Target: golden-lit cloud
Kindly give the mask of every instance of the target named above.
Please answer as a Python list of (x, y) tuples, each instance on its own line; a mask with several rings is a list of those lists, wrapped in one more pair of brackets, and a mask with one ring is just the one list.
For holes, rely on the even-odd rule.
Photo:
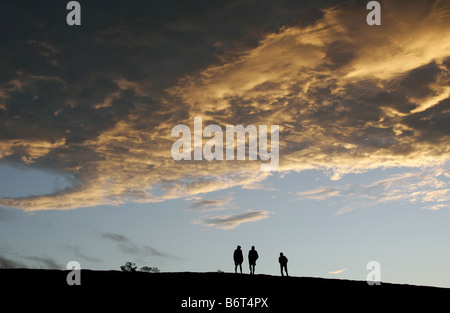
[[(73, 187), (47, 195), (0, 199), (0, 205), (28, 210), (69, 209), (107, 204), (118, 205), (129, 201), (150, 202), (189, 197), (237, 186), (249, 189), (267, 189), (263, 182), (272, 173), (260, 172), (260, 161), (175, 161), (171, 156), (171, 129), (178, 124), (193, 126), (194, 116), (202, 116), (204, 125), (280, 125), (280, 162), (277, 172), (323, 169), (334, 181), (349, 173), (363, 173), (376, 168), (401, 167), (421, 168), (446, 164), (450, 154), (449, 136), (450, 48), (450, 4), (443, 1), (383, 1), (382, 26), (368, 26), (365, 19), (367, 11), (357, 3), (326, 7), (320, 17), (294, 23), (291, 14), (287, 23), (274, 28), (266, 25), (258, 40), (221, 38), (221, 30), (200, 26), (190, 20), (168, 23), (163, 35), (144, 31), (132, 23), (80, 35), (79, 40), (90, 53), (82, 67), (68, 52), (74, 47), (51, 43), (49, 39), (23, 41), (24, 50), (37, 60), (26, 70), (11, 69), (5, 72), (5, 87), (0, 89), (0, 114), (5, 123), (1, 125), (0, 158), (8, 162), (17, 162), (74, 176)], [(433, 202), (448, 197), (448, 188), (435, 186), (432, 178), (420, 176), (431, 189), (417, 193), (378, 194), (377, 202), (391, 196), (407, 201)], [(265, 211), (253, 211), (242, 215), (229, 215), (200, 220), (201, 224), (232, 229), (243, 222), (267, 218)], [(303, 192), (298, 196), (315, 199), (341, 196), (342, 189), (325, 189)], [(384, 186), (396, 183), (394, 179), (366, 189), (382, 191)]]
[(327, 199), (333, 197), (339, 196), (342, 192), (337, 188), (330, 187), (328, 188), (320, 188), (313, 190), (300, 192), (296, 194), (307, 199), (322, 200)]
[(268, 218), (270, 213), (269, 211), (254, 211), (250, 210), (249, 212), (238, 214), (217, 216), (206, 218), (199, 220), (193, 222), (196, 224), (200, 224), (205, 225), (210, 227), (212, 226), (216, 227), (220, 229), (232, 229), (238, 226), (243, 223), (258, 221)]
[[(291, 27), (282, 29), (277, 33), (269, 35), (255, 48), (233, 62), (205, 70), (200, 75), (187, 77), (182, 84), (171, 90), (190, 106), (190, 116), (201, 115), (226, 123), (230, 121), (258, 124), (279, 124), (281, 128), (281, 170), (298, 170), (321, 167), (334, 169), (333, 179), (339, 179), (341, 175), (350, 172), (364, 171), (382, 166), (421, 166), (447, 160), (449, 151), (447, 126), (441, 124), (435, 138), (430, 138), (423, 126), (429, 126), (432, 131), (434, 122), (423, 122), (437, 118), (432, 111), (448, 114), (447, 105), (449, 79), (448, 70), (448, 59), (449, 43), (440, 36), (449, 32), (448, 5), (441, 2), (430, 4), (425, 17), (422, 4), (417, 4), (405, 12), (400, 5), (388, 2), (383, 6), (389, 13), (386, 21), (381, 28), (367, 26), (356, 8), (345, 9), (335, 8), (326, 11), (323, 19), (307, 28)], [(421, 30), (413, 35), (409, 25)]]

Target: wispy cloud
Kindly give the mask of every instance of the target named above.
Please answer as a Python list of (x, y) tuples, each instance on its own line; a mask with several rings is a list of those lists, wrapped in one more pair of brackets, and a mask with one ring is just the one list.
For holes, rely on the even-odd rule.
[(27, 268), (28, 266), (21, 262), (14, 260), (8, 258), (3, 256), (0, 256), (0, 268)]
[(232, 207), (232, 203), (233, 199), (231, 196), (224, 196), (219, 198), (211, 199), (199, 199), (191, 201), (190, 207), (189, 210), (194, 211), (200, 212), (217, 211), (227, 209), (231, 207)]
[(336, 275), (341, 273), (347, 270), (348, 269), (344, 268), (342, 269), (341, 269), (333, 271), (329, 271), (328, 273)]
[(332, 199), (341, 203), (347, 203), (351, 198), (352, 206), (345, 205), (336, 213), (339, 215), (352, 211), (358, 206), (364, 207), (382, 203), (389, 203), (398, 202), (402, 203), (423, 204), (423, 209), (436, 210), (449, 207), (450, 197), (450, 183), (448, 179), (445, 175), (445, 168), (438, 167), (436, 168), (428, 168), (424, 170), (392, 175), (387, 178), (379, 180), (366, 184), (350, 184), (340, 187), (322, 187), (308, 191), (303, 191), (296, 194), (302, 199), (325, 200)]
[(0, 257), (0, 268), (27, 268), (50, 269), (61, 269), (62, 267), (59, 263), (52, 258), (48, 256), (44, 255), (36, 256), (38, 255), (24, 255), (18, 254), (11, 250), (8, 252), (16, 256), (12, 258), (4, 255)]
[(9, 258), (4, 256), (0, 256), (0, 268), (28, 268), (51, 269), (60, 269), (63, 267), (52, 258), (47, 256), (37, 256), (23, 255), (18, 257), (22, 260), (27, 260), (24, 262)]
[(426, 206), (422, 207), (422, 209), (430, 210), (435, 211), (443, 209), (446, 209), (450, 211), (450, 204), (434, 204), (436, 205)]
[(73, 252), (77, 260), (80, 259), (82, 259), (90, 262), (94, 262), (97, 263), (102, 261), (98, 258), (84, 254), (81, 250), (80, 246), (76, 245), (66, 245), (63, 247)]
[(354, 206), (345, 206), (343, 207), (336, 212), (336, 215), (340, 215), (351, 212), (352, 211), (356, 209), (356, 207)]
[(244, 223), (258, 221), (265, 219), (269, 217), (270, 211), (250, 211), (240, 214), (228, 215), (216, 216), (203, 219), (193, 222), (199, 224), (205, 225), (211, 227), (216, 227), (222, 229), (231, 229), (235, 228), (241, 224)]
[(318, 200), (322, 200), (327, 199), (332, 197), (336, 197), (341, 195), (341, 191), (339, 188), (327, 187), (322, 187), (317, 189), (308, 191), (299, 192), (296, 194), (304, 198)]
[(51, 257), (43, 253), (36, 255), (24, 254), (15, 250), (14, 248), (7, 245), (2, 245), (0, 248), (1, 257), (0, 255), (0, 267), (7, 268), (27, 268), (50, 269), (60, 269), (64, 267)]
[(138, 245), (136, 244), (126, 237), (120, 234), (112, 233), (104, 233), (99, 236), (102, 238), (110, 241), (116, 244), (119, 249), (126, 254), (130, 255), (132, 257), (137, 257), (146, 259), (152, 257), (166, 258), (170, 259), (181, 260), (182, 258), (159, 250), (150, 246), (146, 245)]
[(243, 189), (256, 190), (264, 190), (273, 191), (278, 190), (267, 183), (265, 182), (254, 182), (247, 185), (242, 186)]

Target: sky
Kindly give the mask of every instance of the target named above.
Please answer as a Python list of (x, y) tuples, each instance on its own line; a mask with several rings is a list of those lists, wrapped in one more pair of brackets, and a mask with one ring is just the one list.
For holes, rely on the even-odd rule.
[[(67, 25), (66, 18), (70, 11), (62, 1), (2, 1), (0, 12), (0, 268), (64, 268), (73, 259), (86, 269), (117, 270), (129, 260), (139, 266), (154, 266), (165, 272), (234, 271), (233, 250), (241, 244), (245, 257), (252, 244), (260, 254), (255, 273), (279, 275), (278, 255), (282, 251), (288, 258), (289, 275), (365, 280), (369, 261), (379, 261), (382, 282), (450, 287), (450, 140), (450, 3), (446, 1), (380, 1), (381, 25), (367, 25), (367, 1), (81, 1), (81, 25)], [(279, 165), (270, 171), (261, 171), (262, 157), (254, 160), (174, 160), (170, 150), (177, 139), (170, 134), (175, 125), (185, 125), (194, 131), (194, 117), (202, 117), (203, 127), (210, 125), (279, 126)], [(246, 259), (243, 272), (249, 273)]]

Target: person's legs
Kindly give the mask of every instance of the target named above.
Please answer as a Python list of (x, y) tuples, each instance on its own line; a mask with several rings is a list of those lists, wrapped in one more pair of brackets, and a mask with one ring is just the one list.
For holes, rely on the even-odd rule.
[(242, 263), (239, 264), (240, 270), (241, 275), (242, 273)]
[(287, 265), (281, 265), (281, 270), (282, 276), (284, 276), (283, 271), (283, 269), (286, 274), (286, 276), (290, 276), (288, 274)]
[(280, 264), (280, 268), (281, 276), (284, 276), (283, 271), (283, 265)]

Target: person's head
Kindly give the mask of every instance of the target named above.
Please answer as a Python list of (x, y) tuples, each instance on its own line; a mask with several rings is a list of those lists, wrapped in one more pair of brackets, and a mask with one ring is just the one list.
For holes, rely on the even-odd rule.
[(254, 250), (255, 250), (255, 246), (252, 246), (251, 249)]
[(241, 249), (241, 246), (239, 245), (238, 244), (237, 249)]
[(280, 253), (280, 256), (283, 256), (283, 253)]

